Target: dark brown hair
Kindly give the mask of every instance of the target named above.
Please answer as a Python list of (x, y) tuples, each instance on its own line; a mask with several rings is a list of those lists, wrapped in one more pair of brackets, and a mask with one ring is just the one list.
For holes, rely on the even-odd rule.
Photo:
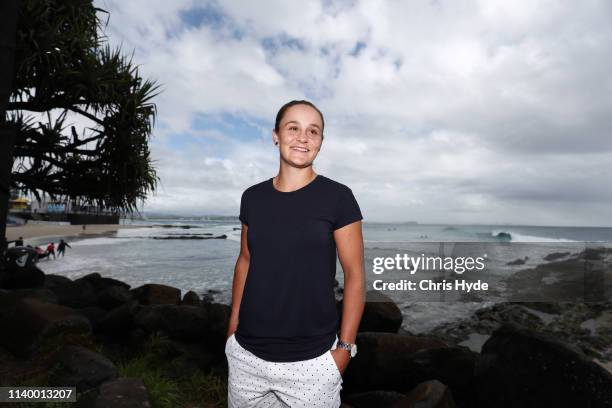
[(275, 122), (275, 126), (274, 130), (278, 133), (280, 124), (288, 108), (295, 105), (307, 105), (311, 107), (316, 110), (319, 114), (321, 118), (322, 123), (321, 136), (323, 139), (324, 124), (324, 120), (323, 115), (319, 109), (315, 105), (308, 101), (304, 100), (294, 100), (287, 103), (281, 107), (277, 114)]

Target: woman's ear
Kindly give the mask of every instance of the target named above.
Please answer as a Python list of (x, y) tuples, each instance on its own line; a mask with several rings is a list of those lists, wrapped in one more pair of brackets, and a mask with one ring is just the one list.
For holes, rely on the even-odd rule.
[(275, 145), (278, 145), (279, 141), (278, 140), (278, 136), (275, 130), (273, 129), (272, 133), (273, 137), (273, 141)]

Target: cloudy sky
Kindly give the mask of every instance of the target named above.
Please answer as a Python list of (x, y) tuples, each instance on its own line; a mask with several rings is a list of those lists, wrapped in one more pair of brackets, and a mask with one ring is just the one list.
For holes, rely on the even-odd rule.
[(612, 83), (612, 3), (604, 1), (296, 1), (277, 1), (95, 0), (93, 4), (110, 12), (106, 33), (111, 44), (133, 54), (142, 76), (159, 82), (163, 91), (157, 98), (158, 117), (150, 147), (162, 183), (146, 204), (144, 210), (189, 214), (237, 215), (242, 190), (277, 174), (280, 159), (270, 133), (279, 107), (291, 99), (310, 99), (323, 111), (326, 120), (325, 141), (314, 166), (315, 171), (351, 187), (367, 221), (416, 221), (424, 223), (495, 223), (612, 226), (612, 139), (611, 135)]

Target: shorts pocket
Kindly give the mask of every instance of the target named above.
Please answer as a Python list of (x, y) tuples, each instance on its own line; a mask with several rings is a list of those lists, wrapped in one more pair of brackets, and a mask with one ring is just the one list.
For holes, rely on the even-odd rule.
[(342, 378), (342, 376), (330, 350), (328, 350), (326, 354), (327, 354), (328, 358), (333, 369), (336, 374), (339, 378)]
[(230, 343), (233, 340), (234, 334), (233, 332), (226, 340), (225, 347), (225, 351), (227, 352), (228, 347)]

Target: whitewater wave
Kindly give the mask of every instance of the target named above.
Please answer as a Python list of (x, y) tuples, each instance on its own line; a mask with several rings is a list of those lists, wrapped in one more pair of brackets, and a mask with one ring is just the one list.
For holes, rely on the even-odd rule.
[(510, 231), (500, 230), (491, 230), (491, 236), (501, 241), (512, 242), (582, 242), (579, 241), (561, 238), (557, 238), (537, 236), (522, 234)]

